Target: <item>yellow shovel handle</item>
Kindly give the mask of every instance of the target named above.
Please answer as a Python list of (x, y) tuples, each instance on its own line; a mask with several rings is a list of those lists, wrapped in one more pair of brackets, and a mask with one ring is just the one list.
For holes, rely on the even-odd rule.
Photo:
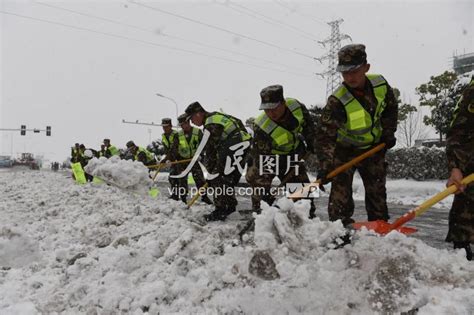
[(184, 163), (192, 161), (192, 157), (191, 159), (187, 159), (176, 161), (165, 163), (165, 162), (153, 165), (146, 166), (149, 168), (160, 168), (164, 165), (172, 165), (177, 164)]
[(157, 170), (156, 168), (155, 173), (153, 177), (152, 181), (155, 182), (157, 176), (160, 170), (164, 164), (159, 164)]
[[(415, 209), (415, 216), (418, 216), (422, 214), (427, 211), (430, 207), (442, 200), (451, 194), (456, 193), (457, 189), (456, 185), (451, 185), (443, 191), (437, 194), (431, 198), (424, 202)], [(473, 173), (468, 176), (464, 177), (461, 182), (462, 184), (467, 185), (474, 181), (474, 173)]]
[[(428, 210), (429, 208), (449, 195), (456, 192), (457, 188), (455, 185), (452, 185), (447, 188), (441, 192), (424, 202), (422, 204), (406, 213), (391, 224), (389, 231), (396, 229), (403, 225), (407, 222), (422, 214)], [(462, 183), (466, 185), (474, 181), (474, 173), (462, 179)]]
[(205, 184), (198, 189), (198, 193), (196, 193), (196, 195), (192, 197), (192, 199), (188, 202), (187, 207), (190, 208), (196, 201), (200, 196), (199, 190), (204, 189), (206, 189), (208, 187), (208, 183), (206, 182)]
[[(330, 179), (349, 169), (366, 158), (371, 156), (381, 150), (385, 147), (385, 143), (382, 143), (360, 155), (356, 157), (350, 161), (338, 167), (327, 175), (327, 179)], [(304, 192), (309, 190), (310, 188), (315, 187), (313, 188), (319, 187), (320, 181), (321, 180), (317, 180), (305, 186), (288, 197), (288, 198), (292, 199), (296, 199), (303, 198)]]

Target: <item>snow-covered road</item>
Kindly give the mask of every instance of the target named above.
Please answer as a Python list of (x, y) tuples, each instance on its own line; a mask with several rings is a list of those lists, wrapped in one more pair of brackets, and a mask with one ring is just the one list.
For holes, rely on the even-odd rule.
[[(292, 206), (283, 200), (279, 208), (268, 207), (257, 217), (255, 235), (241, 245), (236, 234), (242, 224), (237, 214), (224, 223), (213, 223), (203, 226), (194, 223), (195, 219), (210, 211), (210, 206), (198, 205), (187, 211), (182, 203), (170, 201), (160, 194), (157, 200), (101, 184), (78, 186), (63, 173), (22, 171), (0, 171), (0, 314), (64, 313), (69, 314), (292, 314), (360, 314), (401, 312), (418, 309), (418, 314), (474, 314), (474, 264), (466, 261), (463, 253), (432, 247), (419, 239), (395, 233), (380, 238), (368, 232), (357, 232), (353, 244), (334, 250), (334, 239), (345, 232), (340, 224), (317, 219), (311, 221), (306, 218), (308, 207), (303, 201)], [(273, 280), (264, 280), (269, 274)]]

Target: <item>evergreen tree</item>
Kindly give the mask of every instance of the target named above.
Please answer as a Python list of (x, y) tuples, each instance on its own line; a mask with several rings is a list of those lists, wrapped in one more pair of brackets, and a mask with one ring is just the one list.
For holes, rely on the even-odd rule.
[(440, 137), (440, 141), (442, 141), (444, 136), (447, 132), (451, 121), (456, 99), (457, 99), (459, 93), (454, 93), (453, 89), (457, 76), (454, 72), (446, 71), (443, 74), (431, 77), (429, 82), (423, 84), (416, 88), (416, 92), (420, 97), (420, 106), (427, 106), (431, 107), (431, 116), (425, 116), (423, 120), (425, 124), (433, 126)]

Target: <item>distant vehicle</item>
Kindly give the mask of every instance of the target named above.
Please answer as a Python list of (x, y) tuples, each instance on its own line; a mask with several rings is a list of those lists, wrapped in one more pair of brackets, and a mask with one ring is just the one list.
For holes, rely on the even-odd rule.
[(40, 163), (35, 159), (33, 154), (31, 153), (21, 153), (21, 157), (16, 159), (15, 160), (13, 164), (15, 166), (26, 166), (34, 170), (39, 170), (40, 168)]
[(9, 168), (13, 166), (13, 161), (10, 156), (0, 156), (0, 168)]

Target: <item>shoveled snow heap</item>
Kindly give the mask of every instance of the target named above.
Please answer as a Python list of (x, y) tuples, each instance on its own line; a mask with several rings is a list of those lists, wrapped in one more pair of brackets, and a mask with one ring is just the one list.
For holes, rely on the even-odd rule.
[(86, 172), (120, 188), (138, 191), (141, 192), (146, 192), (152, 183), (152, 181), (149, 177), (148, 168), (143, 163), (130, 160), (121, 160), (118, 156), (114, 156), (109, 159), (102, 157), (98, 159), (94, 158), (89, 161), (85, 168)]
[(0, 314), (52, 313), (57, 312), (99, 314), (129, 313), (134, 314), (194, 314), (198, 313), (217, 314), (348, 314), (393, 313), (418, 309), (418, 314), (472, 314), (474, 309), (474, 264), (466, 261), (462, 251), (455, 253), (430, 247), (419, 240), (393, 232), (385, 237), (379, 237), (366, 231), (357, 232), (351, 245), (335, 250), (335, 239), (344, 233), (341, 224), (307, 219), (308, 205), (304, 201), (294, 204), (281, 199), (276, 207), (267, 207), (256, 218), (255, 234), (245, 238), (242, 245), (236, 235), (242, 224), (236, 212), (226, 222), (210, 223), (203, 227), (192, 221), (210, 211), (211, 207), (198, 205), (188, 210), (183, 204), (159, 196), (158, 200), (127, 193), (115, 187), (104, 185), (75, 185), (71, 179), (59, 173), (25, 171), (0, 174)]

